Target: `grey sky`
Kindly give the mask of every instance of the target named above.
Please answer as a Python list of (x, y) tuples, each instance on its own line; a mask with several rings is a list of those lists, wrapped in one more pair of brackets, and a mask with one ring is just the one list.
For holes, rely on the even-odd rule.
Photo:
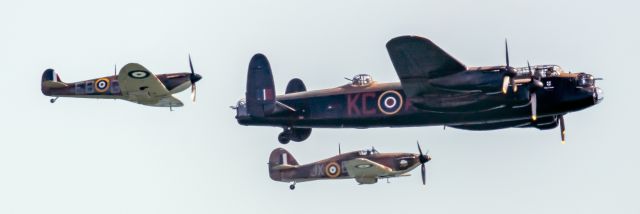
[[(387, 213), (410, 212), (439, 213), (638, 213), (640, 147), (636, 140), (638, 96), (633, 91), (638, 82), (636, 69), (640, 35), (636, 1), (482, 1), (464, 0), (442, 1), (157, 1), (4, 1), (0, 2), (0, 63), (3, 82), (0, 86), (2, 96), (0, 144), (0, 213), (310, 213)], [(285, 184), (268, 179), (266, 162), (270, 151), (281, 145), (275, 140), (280, 129), (238, 126), (229, 107), (244, 95), (247, 64), (253, 53), (262, 52), (271, 60), (278, 92), (282, 93), (289, 78), (300, 77), (311, 90), (345, 84), (343, 77), (368, 72), (378, 81), (398, 81), (384, 46), (389, 39), (406, 33), (428, 37), (466, 65), (504, 65), (503, 40), (508, 37), (512, 64), (523, 67), (528, 59), (533, 64), (559, 64), (566, 70), (591, 73), (606, 80), (598, 82), (606, 94), (603, 104), (566, 116), (568, 144), (561, 146), (559, 130), (511, 129), (483, 132), (464, 131), (439, 127), (358, 129), (315, 129), (308, 141), (285, 146), (300, 162), (306, 163), (337, 154), (337, 143), (346, 151), (373, 146), (383, 152), (416, 152), (415, 141), (419, 140), (434, 158), (427, 165), (428, 187), (421, 186), (419, 175), (391, 180), (391, 184), (359, 185), (350, 180), (301, 183), (293, 193)], [(114, 63), (120, 67), (129, 62), (139, 62), (155, 73), (188, 72), (187, 55), (191, 53), (196, 71), (205, 77), (198, 84), (198, 102), (170, 112), (166, 109), (142, 106), (123, 101), (62, 98), (52, 105), (39, 91), (40, 74), (48, 67), (56, 69), (63, 81), (75, 81), (113, 74)], [(176, 95), (188, 102), (189, 92)]]

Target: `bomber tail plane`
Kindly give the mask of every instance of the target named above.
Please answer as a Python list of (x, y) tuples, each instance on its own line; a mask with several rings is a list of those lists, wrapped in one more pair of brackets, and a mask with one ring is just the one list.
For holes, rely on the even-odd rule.
[[(266, 118), (270, 117), (289, 118), (301, 117), (303, 113), (297, 106), (291, 106), (276, 100), (276, 95), (273, 76), (269, 62), (265, 55), (258, 53), (253, 56), (249, 64), (245, 97), (245, 103), (239, 102), (238, 106), (234, 107), (238, 112), (238, 117), (251, 118)], [(286, 124), (282, 124), (283, 131), (278, 137), (279, 142), (285, 144), (291, 141), (300, 142), (305, 140), (311, 135), (311, 128), (293, 128)], [(288, 84), (286, 90), (286, 94), (306, 91), (306, 87), (300, 79), (294, 78)]]
[(301, 92), (302, 92), (306, 91), (306, 87), (304, 83), (301, 79), (297, 78), (293, 78), (295, 79), (291, 79), (287, 85), (285, 93), (286, 94)]

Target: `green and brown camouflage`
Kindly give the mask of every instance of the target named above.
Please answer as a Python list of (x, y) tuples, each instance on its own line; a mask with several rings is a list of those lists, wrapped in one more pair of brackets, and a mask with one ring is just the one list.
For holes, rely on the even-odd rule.
[[(408, 172), (425, 163), (432, 159), (428, 155), (409, 153), (380, 153), (374, 148), (367, 150), (363, 150), (343, 153), (333, 157), (307, 164), (300, 165), (293, 155), (283, 148), (277, 148), (271, 152), (268, 165), (270, 178), (275, 181), (295, 183), (318, 180), (335, 179), (355, 179), (358, 184), (372, 184), (377, 183), (378, 179), (405, 176), (409, 176)], [(291, 189), (295, 188), (292, 184)]]
[(118, 99), (125, 100), (144, 105), (160, 107), (182, 107), (183, 103), (171, 95), (183, 91), (191, 87), (192, 89), (192, 98), (195, 102), (195, 83), (202, 78), (199, 74), (186, 72), (155, 75), (150, 72), (142, 65), (135, 63), (129, 63), (120, 70), (119, 74), (81, 81), (69, 83), (63, 82), (58, 74), (52, 69), (45, 70), (42, 76), (41, 85), (41, 90), (44, 95), (54, 97), (51, 101), (53, 103), (60, 97), (84, 98), (107, 99)]

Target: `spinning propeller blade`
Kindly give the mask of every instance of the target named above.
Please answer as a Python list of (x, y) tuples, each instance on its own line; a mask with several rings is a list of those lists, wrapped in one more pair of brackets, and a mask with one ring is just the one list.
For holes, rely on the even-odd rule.
[(422, 181), (423, 185), (426, 185), (426, 172), (425, 165), (423, 164), (421, 164), (421, 171)]
[(566, 143), (565, 138), (565, 125), (563, 115), (560, 115), (559, 118), (561, 133), (561, 141), (562, 139), (561, 143), (564, 144)]
[[(426, 185), (426, 170), (425, 163), (429, 161), (431, 159), (427, 154), (423, 154), (419, 143), (417, 140), (417, 145), (419, 152), (419, 157), (418, 157), (421, 164), (421, 176), (423, 184), (424, 185)], [(427, 152), (428, 154), (428, 151)]]
[(505, 49), (506, 65), (508, 67), (510, 67), (509, 64), (510, 66), (508, 47), (507, 39), (505, 37)]
[(531, 117), (532, 121), (536, 121), (537, 119), (537, 96), (535, 92), (536, 91), (532, 92), (530, 96), (531, 102), (531, 110), (532, 114)]
[(192, 102), (195, 102), (196, 100), (196, 84), (194, 83), (192, 83), (191, 90), (191, 98)]
[(189, 64), (191, 73), (190, 77), (191, 85), (191, 99), (195, 104), (196, 98), (196, 86), (195, 82), (199, 80), (199, 77), (196, 75), (193, 67), (191, 58), (189, 53)]
[[(537, 96), (535, 92), (535, 88), (534, 90), (532, 85), (530, 92), (531, 106), (532, 117), (531, 115), (532, 122), (537, 120)], [(534, 73), (530, 65), (529, 61), (527, 61), (527, 64), (531, 80), (531, 84), (535, 83), (534, 82)]]
[(513, 87), (512, 88), (513, 92), (517, 92), (517, 86), (515, 83), (514, 77), (516, 72), (515, 71), (510, 65), (508, 46), (507, 40), (505, 38), (505, 49), (506, 67), (505, 69), (507, 74), (503, 77), (502, 92), (504, 95), (505, 93), (506, 95), (509, 84)]
[(527, 61), (528, 71), (529, 69), (530, 81), (530, 91), (529, 89), (531, 104), (531, 113), (532, 113), (531, 117), (532, 121), (536, 121), (537, 119), (537, 90), (542, 87), (541, 77), (540, 77), (539, 73), (534, 72), (534, 71), (531, 67), (529, 61)]

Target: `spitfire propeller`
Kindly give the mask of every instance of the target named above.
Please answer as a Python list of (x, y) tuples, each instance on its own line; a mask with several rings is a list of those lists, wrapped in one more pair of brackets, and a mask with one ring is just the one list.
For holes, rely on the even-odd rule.
[(426, 172), (425, 163), (431, 160), (431, 157), (427, 154), (423, 154), (420, 146), (419, 142), (417, 142), (417, 146), (419, 151), (419, 160), (421, 164), (421, 174), (423, 185), (426, 185)]
[(193, 69), (192, 61), (190, 55), (189, 56), (189, 64), (191, 72), (190, 76), (191, 86), (191, 96), (192, 102), (195, 102), (196, 98), (196, 84), (194, 84), (202, 78), (202, 77), (194, 72), (194, 67)]

